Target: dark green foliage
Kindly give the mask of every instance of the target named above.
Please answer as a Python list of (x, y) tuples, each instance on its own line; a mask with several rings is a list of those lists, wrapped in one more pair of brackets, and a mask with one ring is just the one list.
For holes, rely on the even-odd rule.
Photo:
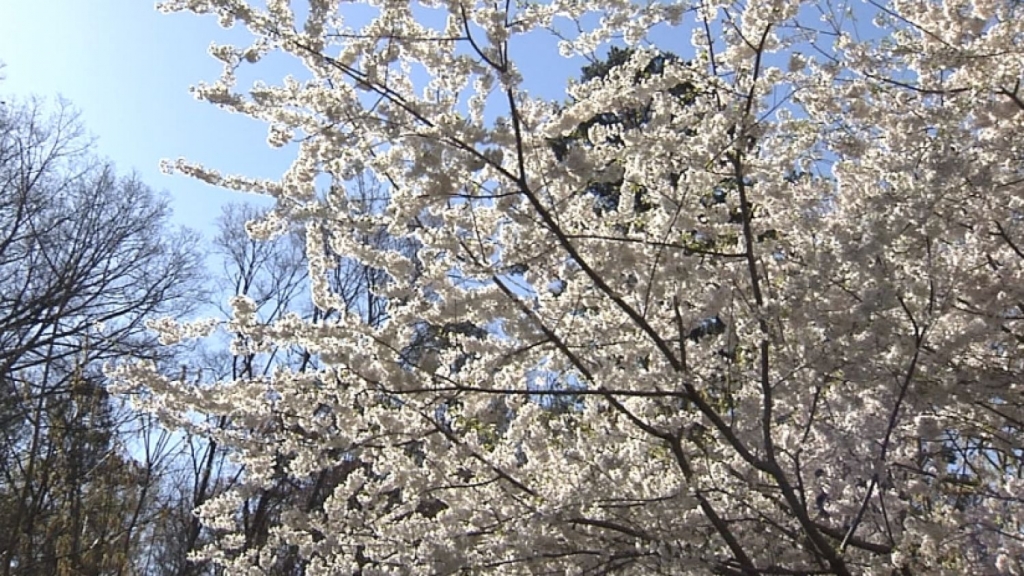
[[(487, 337), (487, 331), (468, 321), (446, 323), (442, 325), (435, 325), (424, 323), (417, 325), (414, 338), (403, 352), (402, 358), (408, 368), (420, 367), (428, 356), (436, 355), (455, 346), (461, 346), (458, 339), (463, 338), (483, 339)], [(462, 368), (471, 358), (468, 354), (461, 354), (451, 369), (456, 372)]]
[[(640, 130), (650, 121), (652, 112), (651, 103), (641, 107), (603, 112), (580, 124), (572, 133), (549, 142), (556, 159), (563, 161), (574, 147), (590, 148), (596, 144), (589, 139), (590, 129), (596, 125), (607, 126), (617, 126), (624, 130)], [(599, 215), (618, 211), (625, 180), (620, 178), (613, 181), (595, 180), (588, 185), (585, 193), (595, 198), (594, 211)], [(612, 47), (606, 59), (582, 67), (581, 82), (587, 82), (606, 78), (611, 71), (626, 64), (634, 54), (634, 49)], [(639, 85), (647, 78), (663, 74), (667, 63), (678, 61), (678, 57), (672, 53), (662, 52), (650, 60), (646, 66), (634, 75), (634, 84)], [(633, 212), (640, 215), (654, 207), (644, 187), (635, 186), (633, 192)], [(681, 83), (668, 91), (687, 104), (695, 99), (695, 87), (689, 83)], [(600, 144), (615, 146), (623, 145), (622, 139), (613, 135)], [(673, 181), (678, 181), (678, 175), (674, 176)]]

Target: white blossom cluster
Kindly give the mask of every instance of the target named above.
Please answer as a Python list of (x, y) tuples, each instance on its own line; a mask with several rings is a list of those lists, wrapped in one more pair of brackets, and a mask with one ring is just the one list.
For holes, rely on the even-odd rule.
[[(226, 535), (205, 553), (233, 574), (263, 574), (278, 550), (297, 546), (308, 574), (604, 573), (667, 574), (1024, 574), (1024, 205), (1024, 5), (1010, 0), (898, 0), (841, 6), (830, 2), (565, 0), (497, 3), (472, 0), (369, 0), (374, 16), (354, 27), (345, 17), (355, 5), (337, 0), (311, 0), (299, 15), (286, 0), (169, 0), (163, 9), (215, 14), (223, 24), (247, 26), (254, 43), (210, 50), (226, 66), (219, 81), (195, 88), (197, 97), (268, 123), (270, 145), (297, 144), (295, 164), (275, 183), (228, 176), (182, 161), (169, 167), (215, 184), (276, 198), (271, 219), (250, 226), (254, 237), (270, 237), (283, 226), (306, 226), (313, 302), (322, 309), (343, 307), (325, 278), (339, 253), (386, 271), (387, 321), (369, 324), (353, 313), (325, 323), (293, 317), (261, 325), (249, 301), (232, 302), (239, 355), (267, 342), (308, 350), (316, 369), (282, 367), (265, 378), (198, 388), (139, 365), (120, 372), (127, 383), (150, 391), (151, 405), (174, 425), (188, 425), (187, 413), (229, 414), (237, 425), (217, 439), (236, 450), (247, 472), (242, 487), (202, 507), (202, 519)], [(590, 81), (572, 85), (566, 103), (536, 99), (521, 87), (530, 70), (516, 62), (515, 39), (548, 31), (559, 34), (564, 54), (589, 54), (623, 41), (635, 48), (624, 63)], [(314, 507), (296, 502), (262, 546), (245, 546), (236, 533), (239, 498), (282, 472), (302, 482), (329, 469), (334, 492)], [(235, 72), (273, 51), (296, 57), (311, 78), (237, 88)], [(389, 189), (385, 209), (359, 212), (345, 208), (344, 186), (358, 174), (370, 174)], [(694, 58), (666, 59), (657, 73), (649, 68), (660, 52), (643, 41), (656, 25), (692, 39)], [(155, 323), (168, 344), (205, 331)], [(365, 241), (372, 232), (408, 240), (405, 250), (381, 248)], [(594, 186), (616, 189), (615, 209), (597, 209)], [(627, 116), (643, 110), (642, 122), (592, 122), (600, 114)], [(437, 344), (413, 349), (428, 324)], [(318, 190), (323, 174), (334, 183), (330, 194)]]

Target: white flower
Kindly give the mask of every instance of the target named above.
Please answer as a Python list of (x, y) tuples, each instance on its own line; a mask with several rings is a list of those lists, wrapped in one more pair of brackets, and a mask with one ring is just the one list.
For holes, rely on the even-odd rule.
[[(884, 29), (862, 36), (851, 19), (820, 13), (808, 2), (705, 2), (688, 22), (687, 3), (564, 0), (509, 8), (453, 2), (377, 2), (357, 31), (339, 2), (313, 1), (306, 26), (284, 1), (176, 0), (165, 8), (211, 13), (249, 28), (259, 49), (219, 47), (215, 54), (227, 62), (276, 48), (308, 67), (302, 80), (268, 78), (243, 96), (230, 69), (196, 96), (268, 124), (270, 145), (285, 146), (302, 134), (293, 166), (276, 182), (228, 175), (181, 160), (166, 167), (225, 188), (269, 195), (276, 208), (245, 228), (258, 244), (305, 230), (302, 305), (293, 297), (271, 321), (274, 298), (237, 297), (228, 330), (247, 359), (262, 359), (267, 370), (198, 391), (167, 382), (140, 368), (129, 375), (154, 389), (167, 414), (218, 414), (236, 425), (216, 436), (246, 468), (238, 493), (204, 506), (204, 519), (229, 533), (205, 554), (238, 574), (293, 549), (323, 574), (370, 570), (536, 572), (605, 571), (684, 573), (831, 570), (840, 573), (888, 574), (904, 567), (969, 574), (1014, 570), (1016, 536), (997, 528), (1024, 523), (1018, 485), (1023, 362), (1019, 302), (1024, 302), (1020, 89), (1024, 16), (1012, 3), (894, 0), (879, 20)], [(524, 87), (552, 81), (548, 64), (559, 55), (604, 58), (621, 42), (638, 46), (666, 25), (691, 26), (698, 57), (684, 64), (646, 47), (624, 55), (605, 75), (571, 85), (565, 102), (544, 102)], [(261, 550), (236, 551), (240, 494), (256, 494), (283, 475), (294, 489), (281, 502), (280, 519)], [(195, 333), (168, 319), (151, 323), (168, 345)], [(950, 546), (968, 531), (975, 546)], [(526, 46), (551, 52), (522, 60)], [(558, 37), (533, 44), (547, 28)]]

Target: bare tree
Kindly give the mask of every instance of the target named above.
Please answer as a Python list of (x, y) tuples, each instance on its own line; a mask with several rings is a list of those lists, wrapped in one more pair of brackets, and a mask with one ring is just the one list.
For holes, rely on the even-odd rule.
[(186, 315), (200, 299), (200, 266), (194, 233), (169, 230), (167, 201), (134, 176), (118, 176), (112, 165), (96, 157), (72, 109), (61, 101), (52, 112), (37, 99), (0, 106), (0, 574), (123, 574), (131, 572), (145, 517), (157, 490), (159, 457), (150, 448), (166, 449), (166, 442), (144, 446), (138, 459), (122, 434), (135, 416), (107, 396), (102, 364), (129, 358), (166, 362), (172, 352), (158, 350), (144, 323), (161, 315)]

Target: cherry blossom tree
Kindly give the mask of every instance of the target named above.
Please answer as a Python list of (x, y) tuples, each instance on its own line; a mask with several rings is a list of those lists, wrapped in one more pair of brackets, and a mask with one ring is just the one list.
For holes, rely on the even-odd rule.
[[(251, 434), (220, 438), (241, 455), (248, 489), (259, 490), (283, 473), (302, 480), (349, 463), (330, 497), (282, 512), (263, 549), (228, 555), (242, 493), (227, 494), (201, 507), (202, 520), (229, 533), (207, 553), (235, 573), (260, 574), (283, 546), (303, 556), (307, 574), (453, 573), (933, 574), (1024, 573), (1021, 384), (1024, 301), (1024, 5), (1010, 0), (822, 2), (631, 2), (616, 0), (487, 3), (312, 0), (299, 11), (283, 0), (169, 0), (164, 10), (208, 13), (251, 32), (251, 44), (210, 48), (225, 67), (220, 80), (194, 88), (197, 98), (268, 123), (270, 146), (293, 146), (296, 160), (277, 182), (230, 175), (180, 159), (167, 168), (228, 188), (271, 196), (276, 207), (246, 228), (259, 241), (304, 225), (312, 300), (319, 310), (349, 310), (329, 279), (339, 253), (387, 275), (372, 292), (387, 312), (375, 323), (358, 313), (262, 322), (251, 299), (236, 297), (228, 324), (240, 355), (269, 346), (299, 346), (316, 358), (316, 367), (225, 380), (202, 394), (142, 363), (119, 371), (125, 385), (148, 390), (165, 414), (227, 414), (250, 423)], [(516, 52), (547, 33), (560, 38), (561, 54), (602, 58), (613, 45), (632, 48), (590, 81), (570, 84), (566, 101), (538, 99), (523, 87), (533, 74)], [(305, 68), (301, 75), (239, 88), (236, 73), (273, 53), (291, 56)], [(358, 175), (380, 181), (388, 197), (372, 210), (349, 201), (347, 189)], [(215, 324), (155, 323), (166, 343), (209, 335)], [(659, 29), (691, 40), (691, 53), (668, 59), (648, 38)], [(613, 183), (617, 209), (595, 209), (595, 186)], [(629, 118), (640, 110), (644, 121), (592, 122), (597, 114)]]
[[(256, 433), (265, 439), (287, 427), (287, 433), (304, 437), (308, 443), (317, 441), (323, 431), (308, 431), (281, 412), (269, 419), (256, 421), (222, 412), (184, 415), (175, 425), (184, 432), (174, 465), (164, 482), (171, 494), (153, 526), (150, 550), (153, 564), (146, 573), (180, 576), (195, 576), (224, 573), (219, 563), (193, 553), (227, 532), (237, 537), (237, 542), (218, 551), (229, 558), (241, 554), (273, 554), (273, 562), (263, 566), (265, 575), (289, 575), (301, 573), (306, 562), (294, 546), (267, 538), (271, 530), (280, 523), (280, 514), (294, 506), (305, 508), (319, 507), (358, 462), (331, 458), (336, 463), (305, 479), (288, 474), (286, 463), (293, 455), (277, 452), (271, 478), (257, 489), (238, 483), (245, 474), (245, 465), (239, 465), (235, 443), (219, 441), (223, 437), (237, 437)], [(248, 204), (228, 204), (217, 221), (217, 233), (211, 242), (212, 254), (221, 261), (219, 273), (213, 277), (218, 306), (224, 293), (251, 299), (261, 322), (273, 322), (292, 314), (315, 323), (342, 313), (360, 313), (369, 324), (380, 322), (386, 309), (372, 290), (387, 278), (384, 273), (334, 253), (335, 264), (329, 279), (333, 293), (339, 295), (347, 308), (343, 310), (323, 310), (310, 305), (307, 288), (305, 242), (301, 226), (270, 241), (255, 241), (246, 234), (245, 222), (261, 217), (262, 209)], [(194, 354), (190, 362), (182, 367), (180, 378), (198, 390), (224, 379), (254, 381), (282, 369), (301, 371), (317, 369), (318, 359), (301, 346), (273, 344), (237, 353), (246, 347), (245, 339), (235, 342), (235, 354), (220, 342)], [(217, 529), (202, 524), (192, 510), (228, 493), (239, 502), (234, 527)], [(368, 208), (381, 201), (381, 189), (367, 184), (359, 190), (355, 181), (348, 190), (349, 201)], [(373, 243), (387, 240), (379, 234), (366, 238)], [(412, 343), (410, 357), (422, 346)], [(266, 388), (253, 394), (275, 394)], [(221, 309), (226, 318), (231, 310)]]

